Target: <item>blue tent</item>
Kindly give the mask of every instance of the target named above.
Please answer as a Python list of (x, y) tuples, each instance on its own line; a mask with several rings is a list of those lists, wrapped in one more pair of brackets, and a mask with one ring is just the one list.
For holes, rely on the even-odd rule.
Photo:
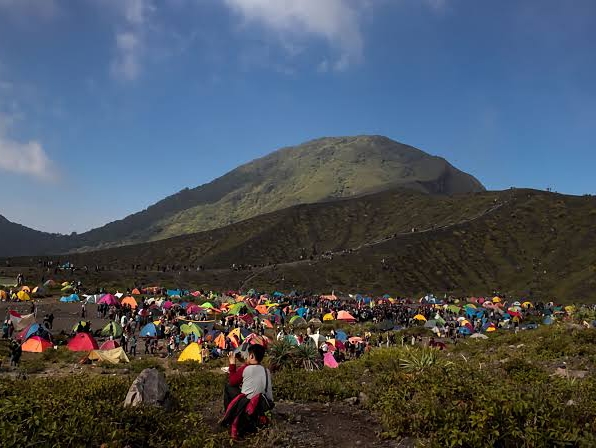
[(337, 332), (336, 330), (335, 338), (343, 342), (347, 340), (348, 339), (346, 334), (344, 331), (340, 330), (338, 330)]
[(80, 300), (79, 296), (76, 294), (72, 294), (69, 296), (61, 297), (60, 302), (66, 303), (75, 302), (79, 302)]
[(139, 336), (142, 337), (156, 337), (157, 335), (157, 329), (154, 323), (147, 323), (141, 330)]
[(548, 325), (552, 325), (554, 321), (551, 315), (547, 315), (543, 320), (543, 324)]
[(51, 335), (49, 331), (43, 326), (37, 323), (33, 323), (28, 327), (26, 332), (22, 340), (24, 342), (33, 336), (39, 336), (47, 340), (51, 340)]
[(280, 298), (280, 297), (284, 297), (284, 294), (278, 291), (276, 291), (273, 293), (273, 297)]
[(296, 310), (296, 314), (300, 316), (300, 317), (304, 317), (307, 312), (307, 309), (305, 307), (301, 307)]
[(167, 296), (171, 297), (176, 296), (182, 296), (182, 291), (178, 290), (167, 290)]
[(472, 334), (472, 331), (468, 328), (464, 326), (465, 327), (460, 327), (458, 331), (462, 334), (464, 335), (468, 335)]

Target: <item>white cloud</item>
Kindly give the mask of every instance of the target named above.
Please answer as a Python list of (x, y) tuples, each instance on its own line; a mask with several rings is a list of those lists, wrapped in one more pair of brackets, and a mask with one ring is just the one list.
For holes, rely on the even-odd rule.
[(347, 0), (224, 0), (225, 4), (233, 11), (241, 16), (247, 23), (254, 22), (278, 34), (281, 43), (286, 47), (289, 40), (294, 39), (301, 39), (307, 36), (312, 36), (325, 39), (329, 45), (338, 51), (339, 55), (336, 61), (329, 65), (336, 70), (345, 70), (350, 66), (361, 61), (363, 56), (364, 41), (360, 25), (360, 15), (362, 8), (368, 6), (368, 2)]
[(48, 181), (52, 181), (56, 179), (56, 171), (54, 165), (45, 152), (41, 144), (37, 141), (32, 141), (25, 143), (18, 142), (10, 139), (0, 134), (0, 169), (13, 173), (29, 175), (41, 180)]

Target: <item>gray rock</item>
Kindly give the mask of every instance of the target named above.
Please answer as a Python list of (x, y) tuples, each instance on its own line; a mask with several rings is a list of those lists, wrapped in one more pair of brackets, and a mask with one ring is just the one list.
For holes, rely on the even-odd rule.
[(164, 374), (153, 368), (149, 368), (142, 371), (132, 384), (128, 392), (124, 402), (124, 406), (130, 406), (134, 407), (144, 405), (155, 406), (165, 408), (169, 408), (171, 404), (169, 389)]
[(362, 392), (360, 392), (358, 396), (358, 399), (361, 404), (365, 405), (368, 403), (369, 399), (368, 395), (366, 393)]
[(345, 398), (344, 402), (351, 405), (356, 405), (358, 402), (358, 397), (351, 397), (346, 399)]

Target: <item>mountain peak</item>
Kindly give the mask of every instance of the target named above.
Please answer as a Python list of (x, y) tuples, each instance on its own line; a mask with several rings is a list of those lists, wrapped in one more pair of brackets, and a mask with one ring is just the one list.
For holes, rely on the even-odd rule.
[(445, 160), (380, 135), (356, 135), (318, 138), (299, 145), (283, 148), (245, 164), (202, 186), (183, 190), (162, 200), (142, 211), (85, 233), (56, 239), (61, 244), (52, 251), (84, 250), (151, 241), (220, 227), (256, 216), (296, 205), (360, 196), (396, 188), (402, 188), (430, 194), (454, 194), (484, 191), (482, 184), (473, 177), (456, 169)]

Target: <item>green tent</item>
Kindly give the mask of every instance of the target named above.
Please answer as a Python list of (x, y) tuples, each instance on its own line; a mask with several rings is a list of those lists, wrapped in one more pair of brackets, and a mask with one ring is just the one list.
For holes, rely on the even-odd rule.
[(123, 333), (123, 330), (120, 324), (117, 322), (111, 321), (113, 322), (110, 322), (102, 329), (101, 334), (102, 336), (107, 337), (111, 336), (116, 337), (121, 337)]
[(193, 334), (198, 337), (202, 337), (203, 333), (202, 329), (194, 323), (189, 323), (181, 325), (180, 330), (182, 332), (186, 334), (186, 335)]
[(306, 320), (300, 316), (296, 315), (292, 317), (289, 322), (291, 326), (306, 326), (307, 324)]

